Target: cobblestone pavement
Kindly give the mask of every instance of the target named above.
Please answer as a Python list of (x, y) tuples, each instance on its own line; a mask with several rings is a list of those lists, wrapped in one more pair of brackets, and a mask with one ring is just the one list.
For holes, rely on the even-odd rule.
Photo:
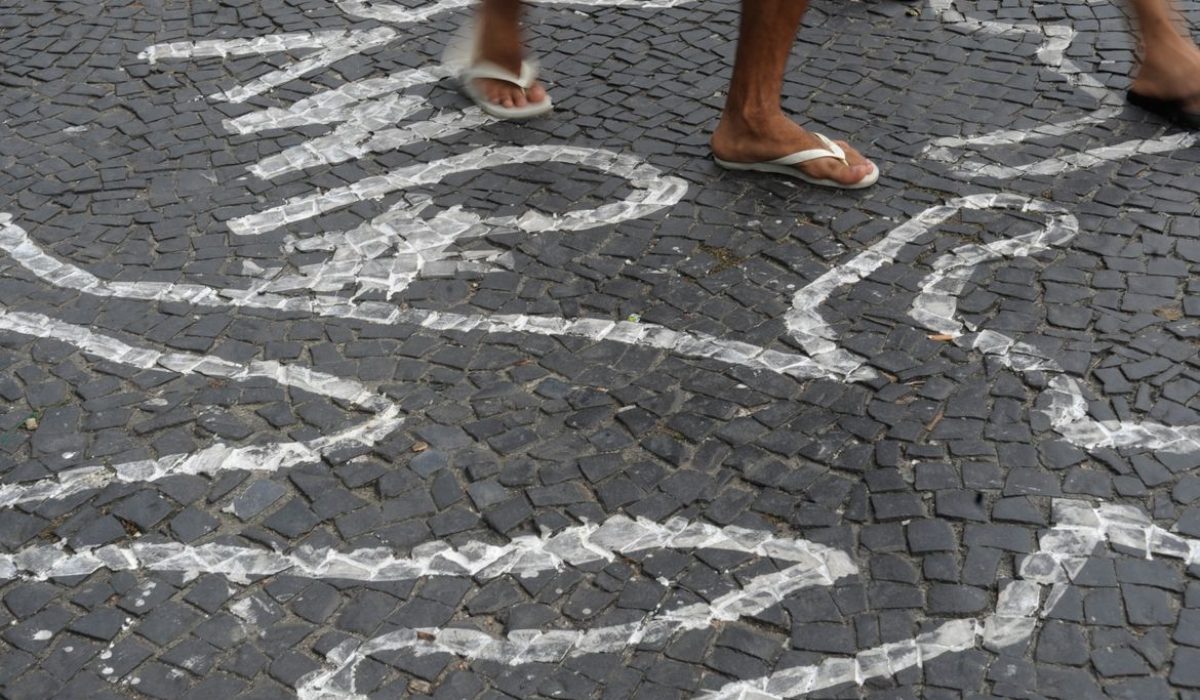
[(841, 2), (811, 8), (786, 83), (787, 106), (879, 160), (880, 185), (852, 194), (715, 170), (705, 146), (725, 89), (738, 9), (733, 1), (554, 0), (531, 12), (531, 36), (558, 109), (526, 125), (496, 123), (465, 103), (438, 58), (468, 3), (383, 0), (0, 0), (0, 694), (5, 698), (708, 698), (1050, 698), (1200, 698), (1200, 404), (1200, 299), (1189, 276), (1200, 259), (1200, 160), (1193, 139), (1122, 103), (1134, 52), (1121, 6), (1108, 2)]

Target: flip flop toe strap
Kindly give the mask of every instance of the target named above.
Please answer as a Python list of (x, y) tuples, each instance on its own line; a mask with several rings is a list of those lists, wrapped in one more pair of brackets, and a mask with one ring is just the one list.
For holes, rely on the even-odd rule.
[(772, 164), (787, 166), (796, 165), (822, 158), (834, 158), (849, 166), (844, 150), (822, 133), (813, 133), (822, 143), (825, 148), (816, 148), (803, 150), (768, 162)]
[(529, 61), (522, 62), (520, 75), (515, 74), (496, 64), (486, 61), (480, 61), (464, 69), (461, 74), (463, 80), (490, 79), (506, 82), (525, 90), (533, 86), (537, 78), (538, 71), (536, 63)]

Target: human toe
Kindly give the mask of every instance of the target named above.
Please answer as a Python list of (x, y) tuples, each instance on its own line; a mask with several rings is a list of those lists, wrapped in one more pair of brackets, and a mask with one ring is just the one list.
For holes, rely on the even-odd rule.
[(822, 158), (804, 163), (803, 168), (810, 177), (829, 180), (847, 186), (858, 184), (871, 175), (875, 169), (874, 164), (860, 157), (854, 161), (847, 157), (847, 163), (833, 157)]
[(841, 140), (834, 142), (845, 152), (846, 164), (837, 163), (835, 171), (830, 177), (841, 184), (849, 185), (858, 183), (871, 175), (876, 169), (875, 164), (866, 158), (846, 141)]
[(543, 102), (548, 96), (547, 92), (540, 83), (534, 83), (525, 93), (527, 99), (530, 104), (537, 104)]

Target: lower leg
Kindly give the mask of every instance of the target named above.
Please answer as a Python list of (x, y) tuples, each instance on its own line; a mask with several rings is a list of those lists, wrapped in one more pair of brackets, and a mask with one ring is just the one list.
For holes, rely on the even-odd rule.
[[(774, 159), (797, 151), (824, 147), (817, 138), (797, 125), (782, 111), (781, 94), (786, 66), (796, 34), (807, 7), (807, 0), (743, 0), (736, 58), (726, 104), (711, 142), (714, 155), (724, 160), (750, 162)], [(838, 142), (846, 152), (849, 165), (832, 158), (822, 158), (803, 165), (804, 172), (813, 177), (826, 178), (845, 184), (860, 182), (872, 172), (873, 166), (856, 151), (843, 142)]]
[[(477, 34), (473, 61), (488, 61), (515, 74), (519, 74), (524, 55), (524, 49), (521, 37), (520, 21), (523, 8), (521, 0), (481, 0), (478, 6), (477, 23)], [(538, 83), (526, 91), (514, 85), (499, 80), (477, 79), (477, 84), (483, 91), (489, 102), (506, 107), (517, 107), (540, 102), (546, 98), (545, 90)]]
[(787, 63), (799, 27), (808, 5), (808, 0), (743, 0), (735, 62), (725, 110), (727, 117), (753, 123), (764, 117), (781, 113), (781, 90)]

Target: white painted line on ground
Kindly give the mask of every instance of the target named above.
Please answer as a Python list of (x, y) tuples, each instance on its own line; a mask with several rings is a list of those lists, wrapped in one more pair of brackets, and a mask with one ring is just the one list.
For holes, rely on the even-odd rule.
[(485, 147), (436, 161), (401, 168), (382, 175), (368, 177), (353, 184), (308, 196), (296, 197), (265, 211), (231, 220), (228, 227), (235, 235), (248, 236), (270, 232), (287, 224), (305, 220), (358, 202), (381, 198), (393, 193), (423, 185), (436, 184), (453, 174), (504, 166), (543, 162), (574, 164), (625, 179), (633, 190), (624, 200), (603, 205), (595, 209), (571, 211), (554, 215), (530, 210), (520, 216), (495, 217), (481, 220), (491, 227), (512, 227), (528, 232), (561, 231), (579, 231), (647, 216), (677, 204), (687, 192), (687, 184), (679, 178), (666, 175), (638, 157), (592, 148), (557, 145), (534, 145), (523, 147)]
[(1030, 557), (1050, 557), (1065, 561), (1073, 557), (1094, 557), (1096, 549), (1103, 543), (1119, 546), (1145, 559), (1152, 559), (1155, 555), (1180, 560), (1189, 566), (1200, 562), (1200, 539), (1184, 537), (1159, 526), (1143, 511), (1133, 506), (1106, 503), (1091, 505), (1085, 502), (1067, 499), (1057, 499), (1053, 505), (1055, 526), (1041, 537), (1041, 553)]
[(642, 644), (659, 644), (680, 631), (709, 628), (718, 621), (731, 621), (757, 614), (782, 601), (785, 596), (808, 587), (833, 585), (838, 579), (858, 573), (846, 555), (834, 550), (813, 553), (827, 558), (822, 562), (813, 561), (750, 579), (743, 588), (721, 596), (711, 603), (698, 603), (667, 612), (655, 612), (638, 621), (583, 630), (516, 630), (501, 638), (470, 628), (430, 628), (397, 630), (360, 644), (357, 640), (349, 640), (328, 654), (336, 668), (314, 673), (299, 689), (300, 700), (355, 697), (354, 672), (359, 663), (371, 655), (387, 651), (406, 651), (415, 655), (452, 654), (470, 660), (483, 660), (514, 666), (529, 663), (553, 663), (588, 654), (621, 652)]
[[(370, 291), (379, 291), (390, 297), (401, 292), (423, 275), (447, 276), (453, 272), (471, 270), (482, 273), (495, 269), (493, 263), (510, 260), (511, 254), (492, 248), (455, 251), (451, 249), (456, 242), (475, 240), (490, 231), (476, 214), (454, 207), (425, 220), (419, 215), (431, 206), (430, 199), (415, 196), (410, 203), (398, 203), (389, 210), (349, 231), (329, 231), (306, 237), (289, 238), (284, 249), (307, 251), (328, 251), (329, 257), (323, 261), (299, 266), (295, 274), (268, 273), (259, 288), (266, 293), (305, 291), (334, 293), (353, 288), (356, 297)], [(346, 305), (344, 299), (335, 296), (326, 298), (338, 307)]]
[(241, 447), (217, 443), (192, 453), (166, 455), (157, 459), (121, 463), (110, 466), (88, 466), (71, 469), (41, 480), (0, 486), (0, 508), (52, 499), (61, 499), (116, 483), (146, 483), (177, 475), (216, 475), (230, 471), (272, 472), (322, 460), (327, 455), (352, 446), (372, 446), (401, 427), (403, 421), (398, 408), (392, 408), (348, 429), (306, 442), (283, 442)]
[[(518, 630), (501, 639), (477, 630), (462, 628), (396, 630), (365, 642), (349, 639), (327, 655), (334, 668), (316, 671), (305, 678), (298, 689), (299, 700), (357, 699), (355, 677), (359, 663), (374, 653), (403, 650), (420, 655), (450, 653), (472, 660), (485, 660), (512, 665), (531, 663), (555, 663), (569, 657), (621, 651), (642, 643), (659, 643), (678, 631), (707, 628), (718, 621), (730, 621), (759, 613), (776, 604), (795, 591), (814, 586), (832, 586), (839, 580), (859, 572), (845, 552), (802, 540), (773, 540), (776, 545), (745, 547), (745, 542), (735, 550), (799, 563), (782, 570), (750, 579), (742, 588), (719, 597), (709, 603), (696, 603), (666, 612), (656, 611), (637, 621), (585, 630)], [(631, 541), (654, 544), (636, 548), (714, 548), (702, 543), (709, 535), (679, 540), (655, 535), (649, 539), (630, 532)], [(735, 536), (756, 539), (770, 535), (766, 532), (741, 530)], [(694, 523), (686, 527), (699, 528), (706, 534), (717, 529), (712, 526)], [(624, 539), (624, 534), (615, 532), (609, 539), (616, 543)], [(601, 543), (601, 551), (610, 551), (613, 545)], [(634, 521), (620, 520), (622, 530)], [(684, 523), (678, 521), (667, 528), (676, 529)]]
[(496, 121), (475, 106), (436, 114), (425, 121), (399, 127), (394, 125), (416, 113), (430, 108), (425, 99), (418, 96), (402, 96), (394, 93), (414, 86), (431, 83), (453, 74), (452, 70), (443, 66), (400, 71), (384, 78), (370, 78), (300, 100), (286, 108), (272, 108), (225, 121), (225, 125), (232, 132), (245, 134), (272, 129), (279, 129), (318, 124), (340, 124), (335, 130), (264, 158), (249, 169), (259, 179), (272, 179), (286, 173), (360, 158), (367, 154), (391, 151), (410, 144), (440, 139)]
[(0, 485), (0, 508), (50, 499), (59, 499), (112, 484), (148, 482), (179, 474), (217, 474), (225, 471), (242, 470), (268, 472), (321, 460), (324, 455), (351, 445), (372, 445), (398, 429), (404, 420), (395, 404), (356, 381), (271, 361), (233, 362), (216, 357), (180, 352), (163, 353), (155, 350), (130, 346), (121, 340), (39, 314), (10, 311), (0, 308), (0, 330), (66, 342), (83, 352), (116, 363), (143, 369), (160, 368), (179, 373), (240, 380), (266, 378), (285, 386), (350, 403), (377, 414), (350, 428), (308, 442), (285, 442), (234, 448), (220, 442), (191, 454), (177, 454), (108, 466), (95, 465), (71, 469), (41, 480)]
[[(724, 549), (800, 563), (750, 580), (744, 588), (712, 601), (650, 616), (643, 621), (581, 632), (523, 630), (501, 640), (472, 629), (400, 630), (363, 643), (351, 639), (329, 653), (335, 668), (314, 672), (300, 685), (301, 700), (353, 699), (356, 664), (373, 653), (404, 649), (418, 654), (445, 653), (515, 665), (538, 662), (553, 663), (569, 656), (609, 652), (641, 643), (661, 641), (674, 633), (761, 612), (794, 591), (811, 586), (828, 586), (858, 570), (846, 554), (814, 543), (776, 537), (766, 532), (673, 520), (663, 524), (617, 516), (602, 524), (577, 526), (550, 536), (516, 538), (504, 546), (474, 542), (455, 550), (442, 541), (421, 545), (407, 558), (396, 558), (385, 548), (344, 553), (302, 547), (290, 554), (226, 545), (187, 546), (175, 543), (138, 543), (126, 548), (111, 546), (72, 554), (52, 546), (38, 546), (0, 557), (0, 579), (29, 575), (39, 579), (86, 575), (103, 568), (114, 571), (140, 569), (196, 574), (217, 572), (238, 581), (275, 574), (363, 581), (409, 580), (427, 576), (465, 576), (488, 579), (504, 575), (530, 576), (572, 565), (612, 560), (617, 554), (658, 549)], [(1054, 502), (1054, 527), (1039, 536), (1039, 550), (1020, 562), (1020, 577), (1001, 589), (995, 612), (983, 620), (953, 620), (910, 640), (885, 645), (813, 665), (781, 670), (759, 679), (734, 682), (703, 696), (707, 700), (779, 700), (868, 679), (893, 675), (946, 654), (983, 646), (996, 651), (1028, 640), (1034, 629), (1043, 586), (1054, 587), (1041, 610), (1050, 612), (1064, 588), (1106, 541), (1145, 557), (1160, 555), (1194, 563), (1200, 559), (1200, 542), (1165, 531), (1134, 507), (1104, 504), (1099, 506), (1061, 499)]]
[(1192, 147), (1200, 139), (1192, 132), (1169, 134), (1151, 139), (1137, 139), (1060, 156), (1053, 156), (1040, 161), (1020, 166), (1009, 166), (997, 164), (987, 164), (977, 160), (960, 160), (947, 155), (942, 151), (931, 150), (925, 154), (929, 159), (954, 164), (950, 170), (958, 176), (970, 178), (989, 177), (1000, 179), (1010, 179), (1028, 175), (1055, 175), (1093, 167), (1104, 163), (1124, 160), (1141, 155), (1150, 155), (1173, 152)]
[(385, 77), (367, 78), (299, 100), (287, 107), (273, 107), (224, 121), (224, 125), (229, 131), (244, 135), (267, 130), (358, 121), (370, 122), (384, 119), (388, 110), (371, 100), (394, 97), (394, 93), (416, 86), (434, 83), (453, 74), (441, 64), (422, 68), (401, 70)]
[(232, 362), (215, 356), (175, 351), (167, 352), (131, 346), (117, 338), (96, 332), (86, 327), (61, 321), (41, 314), (11, 311), (0, 308), (0, 330), (34, 337), (54, 339), (76, 347), (81, 351), (116, 363), (143, 369), (163, 369), (182, 374), (196, 374), (239, 381), (256, 378), (265, 378), (284, 386), (331, 398), (343, 400), (372, 411), (380, 411), (392, 406), (392, 402), (355, 380), (328, 374), (300, 366), (286, 365), (273, 361)]
[(383, 0), (337, 0), (336, 5), (341, 11), (353, 16), (401, 25), (423, 22), (440, 14), (474, 6), (474, 0), (439, 0), (435, 2), (415, 7), (408, 7)]
[[(326, 136), (317, 137), (264, 159), (249, 168), (252, 173), (262, 179), (272, 179), (291, 172), (358, 159), (368, 154), (390, 152), (408, 145), (446, 138), (496, 121), (477, 107), (468, 107), (460, 111), (450, 111), (433, 115), (427, 120), (403, 127), (381, 128), (373, 124), (354, 121), (338, 128)], [(413, 105), (397, 99), (393, 122), (397, 121), (427, 106), (418, 98)]]
[[(230, 221), (229, 229), (237, 235), (257, 235), (358, 202), (441, 181), (452, 174), (519, 163), (554, 162), (577, 165), (625, 179), (633, 190), (625, 199), (588, 210), (577, 210), (554, 216), (530, 209), (520, 216), (483, 218), (458, 206), (425, 220), (419, 213), (430, 205), (429, 197), (409, 197), (355, 230), (327, 232), (294, 244), (300, 249), (333, 251), (329, 260), (304, 266), (298, 274), (264, 282), (258, 290), (271, 292), (299, 290), (338, 291), (348, 286), (358, 286), (358, 294), (377, 289), (390, 295), (401, 292), (419, 277), (435, 269), (444, 273), (461, 269), (484, 271), (504, 253), (495, 249), (455, 254), (448, 249), (457, 241), (480, 238), (496, 228), (514, 228), (530, 232), (579, 231), (647, 216), (677, 204), (688, 190), (685, 181), (665, 174), (638, 158), (595, 149), (560, 146), (531, 146), (527, 147), (487, 147), (431, 163), (419, 164), (322, 193), (293, 199), (271, 209)], [(435, 121), (413, 127), (420, 131), (428, 126), (436, 131), (446, 126)], [(304, 162), (276, 166), (286, 170), (309, 163)], [(338, 159), (349, 152), (334, 143)], [(345, 300), (336, 300), (340, 315), (344, 310)], [(316, 150), (307, 150), (308, 154), (318, 157)]]
[(152, 64), (162, 60), (171, 60), (283, 53), (315, 48), (315, 52), (287, 66), (255, 78), (246, 84), (235, 87), (212, 96), (216, 99), (239, 103), (295, 79), (324, 68), (342, 59), (392, 42), (400, 36), (393, 30), (384, 26), (369, 30), (340, 30), (270, 35), (246, 39), (227, 39), (169, 43), (150, 46), (139, 53), (138, 57)]
[[(807, 357), (699, 334), (681, 333), (650, 324), (518, 316), (480, 317), (419, 311), (400, 312), (386, 304), (355, 304), (351, 299), (279, 297), (275, 293), (297, 290), (338, 291), (348, 284), (359, 284), (360, 291), (400, 292), (430, 264), (486, 269), (480, 265), (490, 258), (459, 261), (447, 258), (446, 248), (454, 239), (477, 237), (494, 226), (511, 226), (530, 231), (575, 230), (644, 216), (676, 203), (686, 191), (686, 185), (679, 179), (663, 177), (636, 158), (578, 148), (485, 149), (447, 161), (417, 166), (308, 198), (300, 198), (268, 211), (231, 222), (231, 231), (250, 236), (277, 228), (283, 222), (305, 219), (327, 210), (365, 199), (377, 198), (397, 189), (433, 182), (450, 172), (534, 160), (571, 161), (628, 178), (638, 191), (625, 201), (606, 205), (590, 212), (571, 212), (557, 217), (529, 211), (523, 216), (489, 220), (472, 219), (468, 212), (448, 211), (426, 223), (414, 215), (420, 208), (402, 206), (351, 232), (324, 233), (319, 239), (296, 242), (296, 248), (333, 251), (333, 260), (304, 267), (299, 273), (258, 284), (252, 289), (215, 292), (193, 287), (114, 288), (113, 284), (91, 280), (82, 283), (92, 293), (114, 292), (132, 298), (191, 296), (194, 303), (274, 308), (356, 318), (378, 323), (417, 323), (429, 328), (484, 329), (575, 336), (658, 347), (694, 357), (705, 357), (798, 377), (825, 377), (826, 369)], [(363, 104), (390, 92), (446, 77), (453, 71), (445, 67), (404, 71), (382, 78), (363, 80), (298, 102), (289, 108), (275, 108), (229, 120), (226, 125), (239, 133), (316, 123), (348, 122), (347, 130), (268, 158), (256, 166), (256, 173), (266, 178), (323, 162), (360, 156), (366, 149), (390, 148), (417, 138), (440, 136), (465, 127), (474, 119), (471, 114), (444, 116), (406, 128), (376, 131), (383, 119), (409, 114), (415, 104), (397, 99), (382, 105)], [(193, 52), (220, 56), (220, 51), (271, 52), (280, 50), (281, 45), (324, 45), (310, 36), (297, 35), (287, 41), (205, 45), (202, 51), (189, 44), (154, 50), (153, 57), (184, 57)], [(426, 14), (413, 15), (408, 7), (356, 3), (358, 9), (377, 19), (416, 21)], [(25, 251), (24, 264), (76, 280), (74, 273), (64, 274), (58, 263), (33, 251)], [(438, 12), (449, 6), (418, 8), (417, 13)], [(375, 259), (397, 245), (396, 255), (385, 260)], [(644, 172), (645, 184), (634, 181)]]
[(968, 244), (954, 249), (935, 260), (932, 266), (934, 271), (923, 280), (920, 292), (910, 307), (909, 316), (926, 329), (949, 337), (961, 346), (996, 357), (1006, 365), (1020, 371), (1050, 370), (1062, 371), (1058, 363), (1037, 349), (996, 332), (984, 330), (964, 339), (968, 325), (958, 318), (958, 298), (980, 265), (999, 259), (1025, 257), (1065, 244), (1079, 234), (1078, 220), (1059, 205), (1012, 195), (983, 196), (966, 208), (1007, 208), (1026, 213), (1037, 213), (1047, 218), (1046, 225), (1032, 232), (984, 244)]
[(700, 696), (701, 700), (777, 700), (799, 697), (806, 694), (850, 683), (860, 684), (871, 678), (890, 676), (909, 668), (915, 667), (945, 654), (967, 650), (976, 647), (981, 630), (975, 619), (962, 619), (945, 623), (934, 630), (912, 639), (865, 650), (852, 657), (831, 658), (815, 665), (788, 668), (758, 679), (734, 682)]
[[(913, 302), (910, 316), (935, 332), (959, 334), (963, 326), (955, 317), (957, 309), (956, 296), (979, 265), (1001, 257), (1023, 257), (1065, 242), (1078, 234), (1078, 222), (1064, 208), (1016, 194), (977, 194), (953, 199), (943, 205), (929, 208), (888, 232), (882, 239), (847, 262), (839, 265), (796, 292), (785, 322), (790, 334), (813, 360), (831, 376), (847, 381), (867, 379), (878, 374), (867, 366), (868, 358), (840, 347), (838, 333), (824, 319), (819, 310), (835, 289), (861, 281), (884, 265), (893, 263), (903, 249), (961, 210), (1012, 210), (1040, 215), (1047, 222), (1036, 231), (982, 246), (965, 246), (937, 260), (922, 292)], [(1006, 356), (1011, 347), (999, 347), (992, 344), (991, 350)]]
[[(382, 0), (338, 0), (337, 5), (342, 11), (350, 15), (403, 25), (421, 22), (443, 13), (474, 6), (473, 0), (439, 0), (433, 3), (416, 7), (410, 7)], [(535, 0), (535, 4), (544, 5), (560, 5), (582, 7), (617, 7), (657, 9), (674, 7), (698, 1), (699, 0)]]
[[(286, 83), (325, 68), (347, 57), (384, 46), (402, 37), (389, 27), (378, 27), (368, 30), (336, 30), (277, 34), (258, 37), (174, 42), (153, 45), (141, 51), (137, 57), (152, 64), (161, 61), (299, 52), (307, 50), (312, 52), (295, 62), (257, 77), (249, 82), (213, 95), (215, 99), (236, 103), (240, 103)], [(440, 14), (472, 6), (472, 0), (443, 0), (416, 8), (369, 0), (341, 0), (336, 5), (349, 15), (403, 25), (418, 23)], [(696, 0), (543, 0), (543, 4), (556, 4), (601, 7), (667, 8)]]
[(33, 274), (56, 286), (97, 296), (158, 301), (175, 301), (210, 307), (244, 307), (300, 312), (358, 320), (386, 325), (411, 324), (434, 330), (482, 331), (490, 333), (529, 333), (552, 336), (570, 336), (660, 349), (686, 356), (709, 359), (800, 378), (827, 377), (826, 371), (806, 356), (769, 349), (738, 341), (718, 339), (705, 334), (676, 331), (654, 324), (598, 319), (568, 319), (514, 314), (485, 316), (410, 309), (398, 309), (395, 305), (377, 302), (354, 303), (351, 299), (322, 295), (307, 297), (286, 297), (262, 291), (271, 283), (267, 281), (249, 289), (215, 289), (198, 285), (149, 282), (113, 282), (102, 280), (82, 269), (52, 257), (35, 244), (24, 230), (13, 223), (9, 215), (0, 213), (0, 248)]
[[(913, 301), (908, 315), (925, 328), (953, 339), (960, 346), (992, 356), (1018, 372), (1047, 371), (1056, 373), (1040, 396), (1038, 409), (1048, 416), (1052, 428), (1072, 444), (1088, 449), (1135, 447), (1182, 454), (1200, 451), (1200, 426), (1171, 426), (1149, 421), (1097, 421), (1088, 417), (1087, 404), (1078, 380), (1066, 375), (1055, 360), (1036, 348), (995, 331), (970, 329), (958, 316), (958, 298), (979, 265), (1001, 258), (1027, 257), (1067, 243), (1079, 233), (1078, 220), (1060, 206), (1015, 195), (979, 195), (952, 201), (943, 207), (925, 211), (935, 223), (945, 219), (952, 204), (962, 208), (1008, 208), (1047, 216), (1047, 224), (1033, 232), (986, 244), (960, 246), (933, 262), (934, 271), (923, 280), (920, 294)], [(885, 242), (901, 229), (895, 229), (885, 238)], [(900, 228), (914, 224), (915, 219)]]
[(1106, 544), (1115, 546), (1149, 560), (1155, 555), (1182, 560), (1190, 566), (1200, 560), (1200, 540), (1182, 537), (1157, 526), (1144, 512), (1134, 507), (1114, 504), (1092, 505), (1078, 500), (1056, 499), (1052, 505), (1054, 526), (1040, 535), (1038, 551), (1024, 558), (1018, 568), (1021, 579), (1051, 588), (1042, 608), (1043, 612), (1052, 610), (1090, 558), (1103, 555), (1101, 548)]
[[(972, 619), (953, 620), (913, 639), (869, 649), (850, 657), (832, 658), (815, 665), (783, 669), (758, 679), (734, 682), (702, 696), (703, 700), (783, 700), (850, 683), (861, 685), (869, 679), (892, 676), (904, 670), (920, 666), (937, 657), (982, 646), (994, 651), (1028, 643), (1036, 628), (1037, 620), (1052, 611), (1066, 590), (1091, 557), (1102, 556), (1101, 546), (1107, 543), (1118, 546), (1148, 559), (1155, 555), (1179, 559), (1190, 565), (1200, 561), (1200, 540), (1181, 537), (1155, 525), (1147, 515), (1133, 507), (1109, 504), (1094, 506), (1082, 501), (1060, 499), (1053, 501), (1053, 527), (1039, 535), (1039, 550), (1023, 559), (1018, 568), (1019, 578), (1001, 588), (994, 613), (979, 621)], [(1042, 602), (1046, 586), (1050, 590)]]
[(1197, 144), (1198, 137), (1191, 133), (1177, 133), (1146, 139), (1138, 139), (1049, 158), (1019, 166), (987, 162), (978, 158), (956, 156), (954, 152), (977, 153), (986, 147), (1015, 145), (1036, 138), (1059, 137), (1078, 132), (1113, 119), (1124, 111), (1123, 98), (1064, 55), (1077, 34), (1067, 25), (1018, 24), (981, 20), (961, 14), (954, 7), (954, 0), (930, 0), (930, 5), (942, 21), (974, 33), (996, 36), (1020, 37), (1026, 34), (1042, 35), (1044, 40), (1037, 53), (1037, 61), (1063, 76), (1082, 91), (1100, 101), (1101, 108), (1084, 117), (1057, 124), (1043, 124), (1023, 130), (1001, 130), (970, 137), (950, 137), (935, 139), (926, 146), (922, 155), (932, 160), (948, 164), (952, 173), (965, 178), (987, 177), (1009, 179), (1030, 175), (1038, 176), (1055, 175), (1137, 156), (1173, 152)]
[[(514, 225), (529, 231), (571, 228), (538, 211), (503, 221), (485, 220), (457, 210), (443, 213), (428, 225), (416, 224), (418, 207), (400, 207), (351, 232), (330, 232), (296, 247), (333, 251), (333, 259), (266, 282), (251, 291), (225, 290), (225, 297), (258, 296), (238, 304), (339, 315), (377, 322), (413, 322), (428, 327), (480, 328), (619, 340), (628, 335), (634, 342), (697, 357), (706, 357), (803, 378), (826, 376), (845, 381), (867, 380), (877, 375), (861, 356), (839, 346), (835, 332), (816, 311), (835, 288), (859, 281), (883, 264), (892, 262), (898, 249), (945, 218), (951, 204), (923, 212), (851, 262), (831, 270), (797, 294), (785, 322), (807, 357), (653, 327), (631, 328), (619, 324), (517, 316), (488, 318), (419, 312), (399, 313), (386, 307), (327, 299), (276, 298), (262, 292), (318, 291), (334, 292), (357, 283), (360, 291), (400, 292), (427, 269), (487, 271), (499, 253), (482, 251), (476, 260), (459, 260), (447, 250), (455, 240), (477, 237), (491, 225)], [(451, 67), (439, 66), (360, 81), (300, 101), (288, 108), (274, 108), (228, 121), (230, 128), (241, 133), (306, 124), (346, 122), (334, 132), (265, 159), (252, 170), (264, 178), (454, 133), (487, 121), (481, 114), (453, 113), (403, 128), (385, 127), (389, 122), (411, 115), (421, 103), (387, 94), (453, 74)], [(1063, 136), (1111, 118), (1121, 111), (1121, 99), (1065, 55), (1076, 33), (1064, 25), (1016, 24), (975, 19), (956, 12), (952, 0), (932, 0), (931, 5), (942, 20), (974, 33), (993, 36), (1041, 35), (1038, 60), (1105, 105), (1097, 113), (1065, 123), (936, 140), (925, 150), (932, 158), (955, 162), (951, 151), (1018, 144), (1033, 138)], [(1075, 443), (1087, 446), (1144, 446), (1175, 451), (1200, 448), (1200, 429), (1160, 425), (1089, 421), (1074, 408), (1078, 385), (1061, 378), (1051, 404), (1052, 425)], [(234, 233), (253, 235), (367, 198), (376, 198), (426, 180), (422, 174), (447, 167), (445, 161), (400, 171), (332, 191), (290, 201), (268, 211), (230, 222)], [(366, 44), (386, 36), (327, 32), (228, 41), (179, 43), (151, 47), (142, 54), (147, 59), (237, 55), (347, 46), (354, 41)], [(1192, 134), (1173, 134), (1159, 139), (1139, 140), (1051, 158), (1023, 166), (999, 166), (968, 160), (960, 164), (961, 174), (1013, 177), (1025, 174), (1052, 174), (1142, 154), (1163, 152), (1193, 145)], [(912, 317), (932, 330), (959, 338), (963, 324), (955, 318), (956, 300), (974, 266), (992, 257), (975, 256), (975, 261), (931, 276), (912, 308)], [(1061, 369), (1033, 347), (987, 330), (959, 343), (1001, 359), (1019, 371)], [(465, 0), (453, 0), (413, 9), (390, 3), (346, 1), (339, 4), (347, 13), (404, 24), (469, 5)], [(998, 255), (1027, 255), (1041, 245), (1036, 241), (1022, 252), (1017, 244), (989, 244)], [(618, 211), (617, 220), (643, 216), (651, 210)], [(395, 257), (377, 259), (390, 250), (389, 239), (399, 248)], [(464, 156), (469, 161), (486, 156), (486, 149)], [(1052, 223), (1046, 230), (1049, 235), (1067, 230)], [(585, 220), (599, 211), (568, 213)], [(958, 201), (959, 206), (976, 207), (969, 197)], [(460, 161), (449, 172), (465, 167)], [(384, 96), (378, 103), (363, 102)]]
[[(206, 306), (264, 308), (362, 320), (387, 325), (409, 323), (431, 329), (580, 337), (660, 349), (684, 356), (708, 359), (794, 377), (860, 381), (876, 375), (863, 357), (840, 347), (837, 334), (824, 320), (818, 309), (837, 287), (858, 282), (893, 260), (901, 249), (961, 209), (1008, 209), (1045, 216), (1046, 224), (1034, 232), (980, 246), (964, 246), (937, 260), (909, 314), (931, 330), (954, 336), (957, 343), (999, 359), (1019, 371), (1062, 371), (1058, 364), (1033, 347), (988, 329), (964, 337), (955, 298), (977, 265), (999, 257), (1029, 255), (1066, 242), (1079, 231), (1077, 221), (1059, 206), (1013, 194), (983, 194), (963, 197), (929, 209), (888, 233), (880, 242), (795, 292), (792, 309), (785, 318), (789, 331), (811, 357), (696, 333), (687, 333), (652, 324), (600, 319), (571, 319), (517, 315), (470, 315), (399, 308), (383, 302), (360, 302), (324, 294), (307, 297), (283, 296), (272, 292), (294, 290), (331, 291), (348, 280), (348, 269), (370, 288), (395, 291), (414, 278), (401, 259), (393, 268), (377, 268), (347, 260), (306, 268), (301, 274), (256, 282), (253, 288), (220, 290), (197, 285), (139, 282), (108, 282), (47, 254), (6, 214), (0, 214), (0, 247), (25, 268), (56, 286), (101, 296), (183, 302)], [(1088, 420), (1082, 394), (1074, 380), (1061, 376), (1052, 379), (1045, 408), (1055, 430), (1082, 447), (1146, 447), (1174, 452), (1200, 450), (1200, 426), (1165, 426), (1160, 424)], [(312, 246), (331, 246), (364, 255), (378, 255), (383, 244), (373, 223), (352, 231), (313, 241)], [(447, 231), (460, 231), (475, 225), (457, 212), (443, 212), (441, 221)], [(399, 224), (382, 217), (378, 228), (393, 230), (417, 218), (411, 211), (397, 216)], [(411, 251), (434, 260), (439, 241), (426, 234), (429, 251)], [(421, 238), (404, 231), (392, 235), (404, 241)]]
[[(127, 547), (113, 545), (70, 553), (58, 545), (36, 545), (12, 554), (0, 554), (0, 579), (27, 578), (44, 579), (88, 574), (106, 568), (113, 571), (145, 569), (186, 573), (219, 573), (241, 582), (256, 577), (283, 574), (307, 578), (330, 578), (369, 582), (412, 580), (433, 575), (490, 579), (505, 575), (531, 576), (568, 567), (615, 560), (618, 555), (658, 549), (691, 550), (709, 549), (739, 552), (786, 561), (803, 562), (810, 576), (832, 581), (857, 571), (844, 553), (806, 540), (778, 537), (769, 532), (730, 526), (724, 528), (701, 522), (690, 522), (677, 518), (660, 523), (617, 515), (600, 524), (578, 525), (550, 535), (517, 537), (502, 546), (475, 541), (457, 548), (438, 540), (414, 547), (409, 557), (397, 558), (390, 549), (376, 548), (347, 552), (303, 546), (288, 554), (260, 548), (214, 544), (192, 546), (173, 542), (153, 543), (137, 542)], [(771, 581), (775, 585), (788, 585), (786, 581)]]
[(1039, 397), (1044, 405), (1039, 408), (1050, 417), (1053, 429), (1061, 434), (1071, 443), (1087, 449), (1104, 448), (1141, 448), (1176, 454), (1191, 454), (1200, 451), (1200, 425), (1171, 426), (1149, 421), (1139, 422), (1108, 420), (1100, 421), (1090, 418), (1087, 412), (1087, 401), (1078, 380), (1064, 374), (1051, 378), (1048, 389)]

